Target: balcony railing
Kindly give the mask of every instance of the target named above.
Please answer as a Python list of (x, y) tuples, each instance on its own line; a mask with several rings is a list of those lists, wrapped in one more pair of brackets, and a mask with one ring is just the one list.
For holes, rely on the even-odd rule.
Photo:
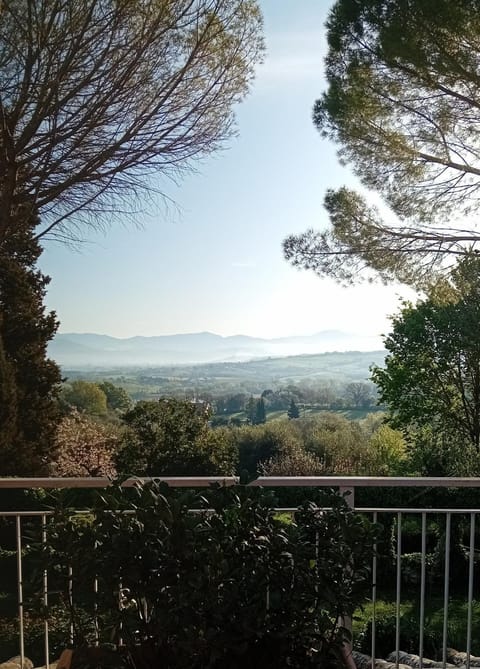
[[(480, 510), (480, 495), (474, 505), (467, 508), (431, 508), (427, 505), (413, 506), (385, 506), (380, 503), (370, 506), (356, 506), (356, 493), (358, 489), (378, 490), (382, 502), (382, 490), (393, 488), (453, 489), (468, 488), (480, 491), (480, 478), (340, 477), (260, 477), (247, 485), (256, 486), (279, 488), (335, 488), (345, 494), (348, 503), (356, 513), (367, 514), (374, 522), (387, 520), (391, 525), (395, 581), (389, 596), (395, 607), (395, 663), (397, 668), (401, 657), (402, 603), (405, 592), (405, 581), (408, 570), (410, 582), (414, 581), (419, 614), (418, 641), (419, 668), (424, 667), (426, 609), (430, 579), (427, 548), (433, 531), (441, 535), (437, 545), (442, 546), (442, 554), (439, 558), (443, 565), (443, 575), (440, 583), (435, 583), (435, 589), (441, 592), (443, 604), (441, 611), (443, 626), (439, 663), (444, 668), (448, 666), (450, 590), (451, 573), (452, 523), (457, 528), (460, 518), (466, 530), (467, 540), (463, 546), (466, 563), (467, 578), (465, 584), (465, 620), (455, 620), (455, 624), (464, 630), (464, 665), (469, 669), (471, 664), (472, 640), (480, 635), (480, 630), (473, 628), (473, 608), (478, 585), (475, 581), (476, 556), (479, 551), (476, 523)], [(24, 562), (23, 558), (24, 540), (23, 528), (26, 521), (38, 523), (43, 542), (48, 541), (45, 528), (50, 512), (29, 510), (0, 511), (0, 518), (9, 519), (13, 525), (16, 562), (16, 577), (18, 651), (23, 665), (25, 644)], [(0, 489), (35, 489), (104, 488), (110, 485), (108, 478), (16, 478), (0, 479)], [(371, 623), (371, 644), (369, 650), (371, 665), (374, 669), (377, 652), (377, 604), (379, 600), (379, 558), (375, 556), (372, 564)], [(206, 487), (214, 483), (230, 486), (239, 484), (237, 477), (157, 477), (172, 487)], [(405, 564), (405, 525), (411, 523), (414, 518), (419, 531), (418, 569), (413, 573)], [(49, 645), (49, 626), (44, 622), (44, 644), (45, 664), (47, 668), (52, 660)], [(48, 573), (43, 574), (43, 604), (48, 607)], [(130, 478), (122, 484), (127, 487), (148, 479)], [(73, 642), (73, 629), (71, 629), (68, 641)], [(281, 511), (293, 511), (293, 508), (282, 508)], [(430, 526), (433, 518), (435, 522), (434, 530)], [(0, 662), (9, 658), (0, 657)]]

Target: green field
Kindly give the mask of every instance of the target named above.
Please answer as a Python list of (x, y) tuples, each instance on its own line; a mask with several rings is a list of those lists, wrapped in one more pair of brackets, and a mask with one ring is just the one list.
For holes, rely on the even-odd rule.
[(74, 370), (62, 369), (64, 376), (70, 380), (80, 378), (90, 381), (99, 381), (108, 380), (125, 388), (133, 399), (155, 399), (162, 395), (182, 397), (194, 395), (201, 395), (242, 392), (246, 394), (259, 395), (267, 388), (275, 388), (289, 384), (326, 385), (338, 386), (350, 382), (365, 381), (369, 379), (371, 364), (383, 365), (386, 351), (374, 351), (372, 352), (342, 352), (260, 359), (243, 362), (215, 363), (192, 365), (174, 365), (144, 368), (119, 368), (103, 370)]

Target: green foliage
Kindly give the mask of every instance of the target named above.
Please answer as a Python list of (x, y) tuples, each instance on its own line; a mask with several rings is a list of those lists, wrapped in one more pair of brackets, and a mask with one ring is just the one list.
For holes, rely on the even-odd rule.
[[(99, 497), (90, 517), (79, 518), (66, 509), (57, 509), (39, 567), (40, 571), (47, 563), (55, 585), (69, 602), (67, 566), (73, 569), (75, 598), (70, 612), (76, 626), (76, 645), (94, 642), (89, 625), (81, 625), (79, 613), (89, 613), (92, 622), (95, 610), (100, 640), (124, 638), (125, 647), (122, 656), (125, 666), (146, 669), (156, 666), (198, 669), (289, 666), (300, 668), (340, 665), (339, 654), (348, 633), (337, 625), (340, 617), (350, 614), (364, 600), (370, 585), (370, 574), (367, 568), (378, 529), (350, 511), (342, 498), (332, 493), (327, 501), (332, 510), (320, 513), (317, 507), (307, 504), (295, 514), (294, 522), (285, 523), (274, 516), (271, 496), (260, 490), (215, 489), (202, 495), (172, 491), (163, 485), (154, 484)], [(98, 595), (94, 595), (91, 585), (98, 578)]]
[(258, 473), (260, 464), (269, 460), (285, 449), (290, 450), (293, 446), (301, 449), (302, 445), (297, 436), (286, 422), (276, 422), (258, 426), (244, 426), (232, 430), (232, 439), (238, 454), (238, 472), (246, 471), (254, 478)]
[(213, 430), (208, 425), (211, 410), (203, 404), (199, 405), (189, 401), (163, 398), (155, 402), (140, 402), (124, 415), (124, 420), (129, 429), (126, 432), (123, 445), (117, 456), (117, 469), (124, 474), (155, 476), (178, 475), (190, 476), (215, 475), (231, 475), (235, 467), (236, 454), (231, 443), (229, 430)]
[(256, 402), (255, 411), (254, 424), (258, 425), (266, 422), (266, 412), (264, 399), (261, 396)]
[[(8, 448), (8, 446), (14, 442), (17, 430), (17, 396), (13, 363), (8, 360), (3, 344), (2, 338), (0, 335), (0, 436), (0, 443), (3, 449)], [(0, 333), (1, 331), (1, 320), (0, 322)]]
[[(443, 620), (444, 614), (442, 597), (434, 597), (426, 601), (423, 631), (424, 639), (424, 656), (441, 660), (443, 643)], [(394, 601), (381, 598), (375, 605), (376, 629), (376, 641), (377, 657), (385, 657), (396, 648), (396, 605)], [(419, 648), (420, 616), (418, 599), (407, 596), (402, 601), (400, 611), (400, 649), (417, 655)], [(454, 648), (464, 648), (467, 635), (466, 623), (467, 619), (467, 604), (465, 596), (450, 598), (449, 605), (449, 618), (447, 633), (449, 645)], [(374, 606), (368, 602), (362, 609), (357, 611), (354, 618), (354, 630), (355, 648), (370, 655), (371, 647), (371, 620)], [(472, 608), (473, 619), (472, 626), (480, 625), (480, 603), (474, 600)], [(477, 638), (472, 638), (472, 654), (478, 655), (480, 648)]]
[[(262, 359), (231, 363), (207, 363), (195, 365), (168, 365), (145, 368), (117, 368), (103, 371), (80, 371), (67, 370), (66, 374), (71, 380), (79, 378), (98, 383), (104, 380), (123, 386), (133, 400), (153, 400), (161, 396), (169, 396), (185, 400), (185, 393), (203, 397), (212, 396), (217, 415), (243, 412), (250, 395), (263, 396), (267, 412), (282, 410), (286, 411), (291, 399), (322, 409), (329, 409), (336, 398), (345, 397), (345, 385), (350, 382), (362, 382), (367, 376), (371, 363), (382, 364), (385, 351), (356, 352), (352, 351)], [(282, 379), (274, 388), (269, 388), (273, 378)]]
[(54, 312), (45, 313), (43, 301), (49, 280), (36, 268), (41, 249), (33, 234), (33, 229), (39, 219), (31, 214), (23, 216), (20, 210), (15, 218), (16, 226), (0, 245), (0, 397), (2, 404), (0, 411), (0, 475), (36, 475), (48, 473), (48, 463), (53, 454), (53, 441), (59, 414), (57, 399), (61, 377), (59, 367), (47, 357), (47, 345), (54, 335), (58, 326)]
[(403, 475), (409, 471), (410, 462), (406, 454), (406, 446), (402, 434), (383, 424), (381, 415), (373, 414), (361, 421), (351, 421), (338, 414), (323, 412), (313, 416), (300, 418), (295, 420), (270, 422), (263, 426), (243, 426), (239, 428), (230, 428), (231, 439), (238, 454), (238, 472), (248, 472), (250, 477), (254, 477), (260, 472), (272, 475), (339, 475), (343, 474), (370, 475)]
[(388, 353), (384, 368), (374, 367), (372, 377), (379, 387), (381, 400), (389, 406), (392, 424), (408, 432), (420, 431), (424, 440), (429, 432), (440, 448), (442, 439), (446, 446), (450, 442), (479, 453), (480, 445), (480, 340), (478, 336), (478, 323), (480, 319), (480, 259), (475, 255), (469, 255), (460, 261), (451, 275), (451, 283), (440, 286), (415, 305), (405, 304), (399, 314), (392, 319), (393, 331), (384, 339)]
[(64, 401), (72, 407), (78, 410), (94, 416), (101, 416), (107, 414), (107, 398), (106, 394), (98, 384), (82, 380), (74, 380), (68, 386), (64, 388), (62, 395)]
[(409, 460), (407, 452), (407, 445), (401, 433), (387, 425), (380, 425), (370, 438), (368, 444), (367, 467), (366, 474), (374, 476), (400, 476), (408, 473)]
[(252, 395), (248, 400), (245, 406), (245, 410), (247, 421), (250, 425), (254, 425), (255, 423), (255, 415), (256, 403)]
[(359, 382), (352, 382), (346, 385), (345, 392), (348, 406), (360, 408), (367, 408), (375, 403), (375, 388), (371, 383)]
[(324, 474), (324, 464), (314, 455), (306, 451), (295, 444), (291, 446), (282, 448), (277, 454), (265, 462), (260, 464), (259, 469), (262, 476), (311, 476)]
[(265, 400), (263, 394), (259, 399), (255, 399), (252, 395), (248, 400), (245, 406), (245, 410), (247, 421), (250, 425), (260, 425), (266, 422), (266, 413)]
[(392, 211), (384, 217), (361, 196), (345, 188), (328, 192), (324, 202), (333, 226), (326, 232), (309, 231), (286, 240), (285, 253), (293, 263), (347, 282), (358, 279), (362, 271), (371, 269), (384, 280), (398, 279), (412, 283), (430, 281), (433, 270), (441, 269), (446, 256), (454, 257), (480, 238), (477, 231), (456, 223), (455, 218), (466, 216), (477, 208), (479, 177), (477, 126), (479, 122), (478, 57), (480, 50), (480, 22), (477, 3), (465, 0), (453, 3), (449, 0), (336, 0), (328, 20), (328, 54), (326, 60), (327, 90), (315, 105), (313, 115), (315, 124), (322, 134), (338, 143), (340, 161), (351, 164), (365, 186), (378, 192)]
[(306, 450), (317, 456), (322, 463), (325, 474), (342, 474), (363, 473), (367, 459), (368, 440), (362, 430), (360, 424), (354, 421), (350, 421), (338, 414), (325, 412), (316, 417), (295, 421), (295, 427), (298, 432), (298, 437)]
[(108, 381), (104, 381), (98, 384), (98, 387), (103, 391), (106, 397), (107, 407), (109, 411), (124, 412), (131, 408), (132, 402), (128, 394), (125, 389)]
[(288, 409), (287, 411), (287, 415), (290, 420), (299, 418), (300, 416), (300, 411), (293, 398), (292, 398)]
[[(35, 666), (40, 666), (45, 660), (45, 619), (37, 613), (24, 612), (24, 618), (25, 656), (35, 662)], [(65, 640), (69, 634), (69, 619), (62, 607), (51, 607), (48, 613), (49, 635), (49, 648), (51, 655), (58, 658), (66, 646)], [(2, 659), (17, 656), (19, 647), (18, 630), (19, 622), (17, 618), (2, 618), (0, 620), (0, 644)]]

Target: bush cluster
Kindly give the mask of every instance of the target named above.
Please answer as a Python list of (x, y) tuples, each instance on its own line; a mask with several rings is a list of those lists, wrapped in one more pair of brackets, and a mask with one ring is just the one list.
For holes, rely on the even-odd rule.
[[(248, 666), (267, 669), (282, 666), (299, 667), (336, 665), (349, 634), (340, 624), (366, 597), (370, 587), (369, 565), (378, 528), (350, 511), (343, 498), (334, 493), (327, 494), (328, 512), (306, 503), (288, 521), (275, 515), (273, 498), (261, 489), (211, 489), (204, 494), (173, 491), (156, 482), (130, 490), (121, 489), (99, 497), (88, 515), (79, 517), (66, 508), (58, 509), (49, 530), (49, 542), (38, 554), (40, 570), (48, 566), (53, 589), (60, 592), (75, 628), (76, 647), (93, 646), (97, 634), (101, 642), (124, 640), (123, 652), (114, 653), (119, 666), (140, 669), (162, 666), (174, 669), (238, 668)], [(73, 601), (68, 596), (72, 585), (76, 596)], [(68, 576), (68, 567), (73, 568), (73, 581)], [(86, 625), (78, 622), (90, 614)], [(96, 579), (97, 592), (91, 587)]]

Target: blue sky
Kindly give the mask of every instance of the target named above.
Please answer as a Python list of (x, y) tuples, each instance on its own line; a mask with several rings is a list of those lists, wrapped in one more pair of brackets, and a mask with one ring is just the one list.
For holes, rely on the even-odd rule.
[(198, 165), (198, 173), (190, 175), (177, 187), (170, 183), (167, 193), (179, 207), (147, 204), (150, 214), (138, 217), (139, 228), (131, 223), (110, 227), (106, 233), (91, 234), (78, 251), (50, 241), (41, 259), (41, 269), (52, 278), (46, 304), (56, 311), (61, 323), (60, 332), (95, 332), (121, 337), (210, 331), (223, 335), (243, 334), (266, 337), (310, 334), (331, 328), (372, 335), (388, 331), (387, 315), (396, 311), (399, 294), (406, 295), (405, 289), (375, 285), (341, 288), (332, 281), (292, 268), (283, 258), (281, 244), (286, 235), (312, 227), (321, 228), (329, 224), (322, 203), (326, 188), (355, 183), (351, 171), (338, 165), (334, 146), (320, 138), (311, 121), (311, 107), (323, 88), (323, 59), (326, 49), (324, 23), (330, 4), (327, 0), (261, 0), (265, 21), (267, 55), (248, 98), (237, 109), (238, 135), (226, 150)]

